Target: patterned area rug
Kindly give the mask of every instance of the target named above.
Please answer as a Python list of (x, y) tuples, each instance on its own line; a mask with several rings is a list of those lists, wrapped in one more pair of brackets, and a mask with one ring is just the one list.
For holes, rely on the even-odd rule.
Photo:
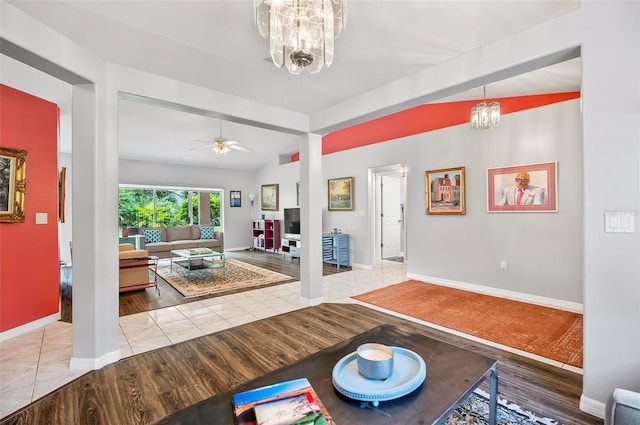
[[(444, 425), (487, 425), (489, 422), (489, 409), (488, 394), (481, 390), (477, 390), (466, 399), (444, 423)], [(551, 418), (541, 418), (530, 412), (524, 410), (518, 406), (498, 397), (497, 425), (556, 425), (559, 423)]]
[(404, 256), (395, 256), (391, 257), (383, 258), (383, 260), (396, 262), (403, 263), (404, 263)]
[(516, 301), (412, 280), (353, 297), (355, 299), (470, 335), (581, 368), (583, 361), (583, 314)]
[(189, 282), (187, 278), (187, 270), (179, 265), (173, 264), (173, 272), (169, 265), (159, 265), (156, 273), (172, 286), (186, 298), (194, 297), (222, 292), (233, 291), (240, 289), (256, 288), (262, 286), (292, 280), (292, 276), (275, 272), (234, 259), (226, 259), (226, 273), (221, 269), (208, 269), (192, 270)]

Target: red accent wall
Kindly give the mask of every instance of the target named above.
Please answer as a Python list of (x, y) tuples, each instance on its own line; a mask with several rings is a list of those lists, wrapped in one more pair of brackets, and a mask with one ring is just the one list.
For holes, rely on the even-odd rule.
[[(57, 313), (59, 308), (58, 205), (58, 150), (57, 146), (58, 124), (58, 109), (57, 105), (4, 85), (0, 84), (0, 146), (27, 150), (28, 154), (26, 165), (25, 223), (0, 223), (0, 333)], [(35, 212), (48, 214), (48, 224), (35, 225)]]
[[(482, 100), (477, 100), (427, 104), (419, 106), (346, 128), (325, 135), (322, 140), (322, 155), (328, 154), (426, 132), (463, 124), (469, 125), (471, 109)], [(500, 102), (501, 110), (501, 115), (512, 113), (573, 99), (580, 97), (580, 91), (572, 92), (512, 97), (487, 99), (488, 103), (495, 101)], [(292, 161), (299, 161), (299, 152), (291, 156)]]

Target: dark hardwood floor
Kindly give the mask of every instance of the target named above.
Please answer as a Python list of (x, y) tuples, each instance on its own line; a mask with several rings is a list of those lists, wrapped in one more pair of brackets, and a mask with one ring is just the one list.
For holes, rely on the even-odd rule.
[[(327, 348), (379, 325), (389, 323), (407, 332), (414, 332), (498, 359), (500, 380), (499, 395), (540, 416), (551, 417), (566, 425), (604, 424), (602, 420), (580, 411), (578, 407), (582, 386), (581, 375), (462, 338), (358, 305), (350, 304), (323, 304), (264, 319), (124, 359), (82, 376), (0, 421), (0, 425), (29, 424), (67, 425), (72, 424), (148, 424), (174, 412)], [(215, 418), (211, 418), (211, 424), (217, 424)]]
[[(158, 277), (159, 294), (154, 288), (148, 288), (143, 290), (120, 293), (120, 316), (138, 313), (224, 295), (228, 295), (234, 291), (225, 292), (186, 299), (162, 278)], [(245, 250), (243, 251), (231, 251), (225, 252), (226, 258), (239, 260), (266, 269), (294, 277), (295, 278), (273, 285), (300, 280), (300, 260), (289, 257), (284, 257), (279, 254), (262, 251), (255, 251)], [(69, 285), (63, 280), (61, 294), (61, 320), (65, 322), (72, 322), (72, 305)], [(323, 263), (323, 275), (327, 275), (349, 271), (351, 267), (342, 266), (339, 271), (334, 265)]]

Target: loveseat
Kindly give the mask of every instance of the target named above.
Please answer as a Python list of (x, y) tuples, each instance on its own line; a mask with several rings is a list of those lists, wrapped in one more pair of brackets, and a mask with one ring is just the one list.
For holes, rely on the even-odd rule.
[(209, 248), (219, 252), (224, 252), (223, 232), (213, 232), (213, 227), (193, 225), (193, 226), (157, 227), (155, 228), (141, 228), (140, 233), (143, 237), (141, 240), (141, 249), (147, 250), (149, 255), (153, 255), (162, 258), (169, 258), (171, 250), (199, 248)]

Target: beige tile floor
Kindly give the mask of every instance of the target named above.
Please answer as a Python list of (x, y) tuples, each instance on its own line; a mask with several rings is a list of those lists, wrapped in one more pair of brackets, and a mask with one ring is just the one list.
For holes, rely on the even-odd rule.
[[(121, 317), (119, 321), (120, 327), (120, 347), (122, 358), (141, 353), (253, 321), (305, 307), (300, 298), (300, 286), (298, 281), (244, 292)], [(85, 373), (68, 369), (72, 352), (72, 324), (56, 322), (42, 328), (0, 343), (0, 419)], [(349, 297), (407, 280), (405, 264), (383, 261), (368, 269), (355, 268), (351, 271), (323, 277), (323, 287), (324, 301), (328, 303), (361, 303)], [(415, 322), (522, 355), (559, 367), (582, 373), (581, 369), (497, 344), (400, 314), (368, 306)]]
[[(122, 358), (141, 353), (253, 321), (301, 308), (306, 306), (300, 299), (300, 282), (294, 282), (180, 305), (147, 312), (120, 317), (120, 346)], [(68, 370), (72, 351), (72, 324), (57, 321), (42, 328), (0, 343), (0, 419), (5, 416), (80, 376), (85, 371)], [(324, 301), (332, 303), (355, 303), (351, 296), (377, 289), (406, 280), (406, 265), (384, 260), (370, 269), (355, 268), (351, 271), (323, 277)]]

